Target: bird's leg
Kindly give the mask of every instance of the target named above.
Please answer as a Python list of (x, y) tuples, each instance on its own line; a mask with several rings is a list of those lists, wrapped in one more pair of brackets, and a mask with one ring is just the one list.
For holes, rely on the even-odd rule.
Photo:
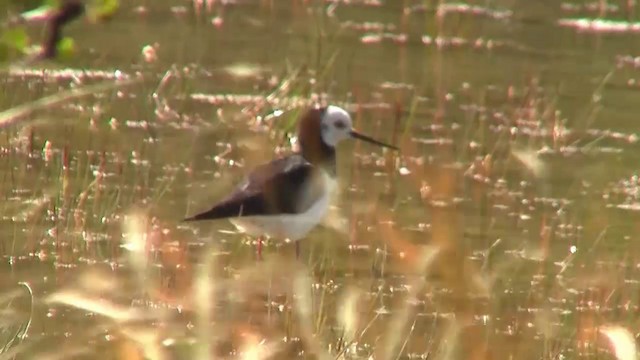
[(259, 236), (257, 240), (256, 249), (257, 260), (262, 260), (262, 255), (263, 239), (264, 241), (263, 236)]

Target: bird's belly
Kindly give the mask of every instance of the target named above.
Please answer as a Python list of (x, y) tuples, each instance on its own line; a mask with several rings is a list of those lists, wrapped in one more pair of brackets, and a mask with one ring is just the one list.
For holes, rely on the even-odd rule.
[(328, 210), (331, 196), (327, 193), (318, 199), (318, 201), (302, 213), (261, 216), (252, 216), (235, 218), (229, 219), (239, 230), (253, 236), (260, 236), (265, 235), (269, 237), (283, 239), (288, 239), (292, 241), (296, 241), (304, 237), (311, 230), (322, 221)]

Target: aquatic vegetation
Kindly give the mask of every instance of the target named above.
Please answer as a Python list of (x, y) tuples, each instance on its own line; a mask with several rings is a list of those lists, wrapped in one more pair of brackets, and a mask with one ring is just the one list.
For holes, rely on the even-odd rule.
[[(79, 22), (63, 29), (78, 49), (73, 59), (23, 63), (24, 50), (42, 39), (31, 27), (40, 21), (38, 11), (22, 14), (28, 21), (3, 32), (0, 110), (0, 294), (0, 358), (66, 359), (71, 358), (165, 359), (182, 358), (292, 359), (297, 358), (352, 359), (638, 358), (634, 336), (639, 308), (637, 218), (639, 200), (637, 112), (638, 54), (633, 53), (633, 26), (637, 21), (632, 1), (561, 1), (540, 9), (530, 1), (508, 8), (489, 2), (282, 1), (102, 2), (119, 6), (110, 23), (99, 29)], [(218, 200), (250, 168), (298, 146), (292, 127), (301, 111), (315, 103), (338, 105), (350, 111), (356, 127), (400, 146), (401, 152), (369, 152), (357, 143), (339, 149), (340, 193), (325, 225), (304, 239), (299, 262), (290, 243), (267, 242), (262, 262), (254, 262), (253, 241), (222, 221), (195, 228), (178, 221), (198, 207)]]

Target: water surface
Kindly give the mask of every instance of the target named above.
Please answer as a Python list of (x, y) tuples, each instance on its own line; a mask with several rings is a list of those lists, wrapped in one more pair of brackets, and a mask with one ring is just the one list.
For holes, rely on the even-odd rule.
[[(77, 56), (65, 62), (13, 67), (0, 76), (2, 110), (52, 94), (105, 81), (140, 79), (134, 86), (120, 86), (35, 113), (4, 131), (0, 142), (0, 193), (4, 194), (0, 224), (1, 282), (10, 319), (1, 336), (22, 341), (16, 352), (28, 358), (50, 356), (87, 358), (194, 357), (196, 350), (228, 357), (245, 356), (253, 349), (276, 358), (340, 357), (461, 358), (548, 358), (594, 356), (610, 351), (605, 338), (608, 323), (634, 328), (638, 306), (636, 225), (638, 205), (637, 81), (637, 9), (629, 2), (534, 2), (525, 0), (457, 3), (426, 1), (259, 1), (213, 2), (211, 9), (180, 1), (131, 1), (107, 24), (74, 23), (67, 29), (78, 45)], [(327, 224), (313, 231), (302, 243), (302, 257), (296, 262), (291, 244), (268, 242), (263, 263), (255, 263), (254, 242), (223, 221), (186, 225), (179, 220), (219, 200), (253, 166), (290, 151), (296, 116), (314, 102), (338, 104), (352, 111), (356, 127), (376, 138), (401, 145), (399, 155), (354, 142), (339, 148), (340, 197)], [(154, 47), (155, 61), (144, 59), (144, 46)], [(215, 272), (209, 279), (200, 274), (210, 261)], [(439, 261), (427, 262), (432, 250), (438, 248)], [(354, 336), (345, 331), (345, 324), (355, 323)], [(140, 239), (141, 248), (132, 247), (131, 240)]]

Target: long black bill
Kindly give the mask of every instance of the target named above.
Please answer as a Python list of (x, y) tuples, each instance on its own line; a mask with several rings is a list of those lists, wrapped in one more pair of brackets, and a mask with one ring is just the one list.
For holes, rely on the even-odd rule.
[(352, 138), (358, 139), (369, 143), (384, 147), (390, 148), (396, 150), (400, 150), (395, 146), (391, 145), (381, 142), (363, 134), (359, 133), (355, 130), (351, 130), (350, 134)]

